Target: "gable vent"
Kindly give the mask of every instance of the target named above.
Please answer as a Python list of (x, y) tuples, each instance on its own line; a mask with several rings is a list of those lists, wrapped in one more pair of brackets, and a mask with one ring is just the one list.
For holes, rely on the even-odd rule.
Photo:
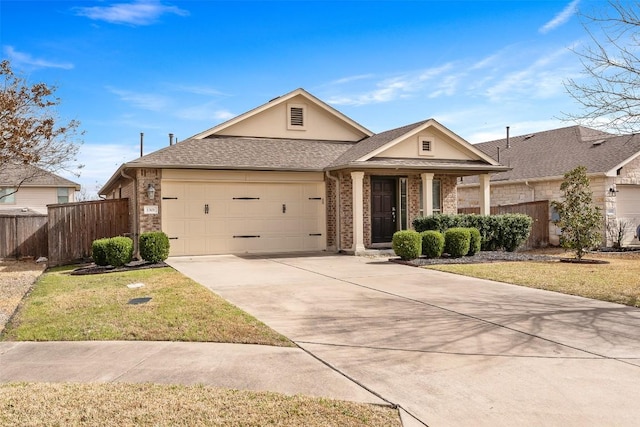
[(422, 151), (425, 152), (430, 152), (432, 147), (431, 146), (431, 141), (429, 140), (423, 140), (422, 143)]
[(304, 126), (303, 109), (302, 107), (291, 107), (290, 112), (290, 125), (293, 126)]

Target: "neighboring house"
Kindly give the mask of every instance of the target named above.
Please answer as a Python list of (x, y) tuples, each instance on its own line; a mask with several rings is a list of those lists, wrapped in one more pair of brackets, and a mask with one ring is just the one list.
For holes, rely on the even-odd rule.
[(31, 165), (3, 165), (0, 171), (0, 197), (5, 195), (0, 200), (0, 211), (29, 209), (47, 215), (47, 204), (74, 202), (75, 192), (80, 190), (80, 185), (55, 174)]
[[(491, 176), (491, 205), (505, 205), (542, 200), (561, 200), (560, 188), (564, 174), (578, 166), (586, 166), (595, 204), (601, 208), (610, 228), (620, 222), (629, 223), (627, 236), (623, 243), (627, 245), (640, 243), (637, 238), (637, 230), (640, 225), (640, 135), (618, 136), (579, 126), (568, 127), (482, 143), (473, 146), (512, 169)], [(458, 203), (460, 208), (477, 206), (479, 202), (477, 195), (478, 181), (472, 177), (464, 178), (458, 186)], [(550, 223), (550, 244), (559, 244), (559, 230)], [(556, 212), (550, 212), (551, 221), (555, 216)]]
[(98, 193), (109, 198), (129, 198), (132, 215), (132, 234), (136, 236), (145, 231), (163, 230), (171, 240), (171, 255), (186, 255), (240, 253), (266, 253), (327, 250), (357, 253), (373, 247), (389, 247), (393, 233), (398, 230), (410, 228), (412, 220), (423, 213), (443, 212), (455, 213), (457, 209), (456, 181), (462, 176), (481, 175), (483, 209), (489, 210), (489, 174), (508, 169), (432, 119), (375, 134), (302, 89), (298, 89), (185, 140), (122, 165)]

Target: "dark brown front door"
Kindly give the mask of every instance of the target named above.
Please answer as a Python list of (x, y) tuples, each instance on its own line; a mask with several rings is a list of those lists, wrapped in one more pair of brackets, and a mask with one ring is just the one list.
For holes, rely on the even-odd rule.
[(397, 184), (395, 178), (379, 177), (371, 177), (371, 212), (372, 234), (372, 243), (382, 243), (391, 242), (393, 234), (397, 231), (396, 222), (396, 192)]

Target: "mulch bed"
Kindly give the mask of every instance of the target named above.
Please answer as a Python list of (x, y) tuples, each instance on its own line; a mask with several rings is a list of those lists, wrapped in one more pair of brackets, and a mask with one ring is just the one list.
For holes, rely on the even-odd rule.
[(547, 261), (558, 260), (559, 258), (555, 256), (544, 255), (521, 252), (489, 251), (482, 251), (472, 256), (468, 256), (457, 258), (451, 258), (445, 254), (444, 257), (432, 259), (422, 258), (406, 261), (399, 258), (391, 258), (390, 261), (407, 265), (420, 266), (444, 264), (467, 264), (486, 263), (512, 261)]

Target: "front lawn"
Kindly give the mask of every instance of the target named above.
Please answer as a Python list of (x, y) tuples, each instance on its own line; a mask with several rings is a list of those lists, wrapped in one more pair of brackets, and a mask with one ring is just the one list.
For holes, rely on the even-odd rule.
[(557, 260), (540, 262), (502, 262), (479, 264), (468, 264), (434, 265), (426, 268), (535, 288), (553, 291), (632, 306), (640, 307), (640, 253), (628, 253), (624, 254), (614, 253), (612, 254), (590, 254), (585, 258), (605, 260), (610, 264), (578, 264), (562, 263)]
[(141, 384), (20, 384), (0, 384), (0, 424), (4, 426), (64, 425), (83, 426), (186, 426), (196, 425), (219, 426), (308, 426), (312, 427), (329, 426), (370, 426), (374, 427), (401, 426), (398, 410), (387, 407), (300, 396), (287, 396), (275, 393), (217, 389), (213, 387)]
[[(135, 340), (216, 342), (261, 344), (281, 346), (295, 346), (287, 338), (277, 333), (259, 321), (178, 272), (170, 268), (151, 269), (95, 275), (70, 275), (70, 267), (53, 269), (42, 275), (2, 334), (2, 340), (51, 341), (97, 340)], [(143, 283), (142, 287), (129, 289), (128, 284)]]

